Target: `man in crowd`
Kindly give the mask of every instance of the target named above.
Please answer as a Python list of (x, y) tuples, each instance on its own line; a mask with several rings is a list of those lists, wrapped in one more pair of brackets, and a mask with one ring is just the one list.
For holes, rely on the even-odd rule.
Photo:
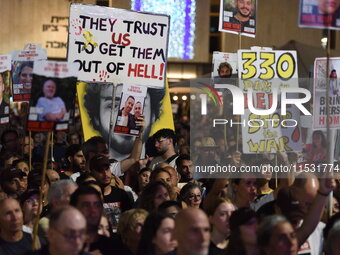
[(111, 186), (112, 174), (110, 168), (110, 162), (107, 156), (100, 154), (98, 154), (91, 158), (89, 165), (90, 171), (92, 175), (101, 186), (103, 188), (104, 200), (104, 208), (107, 215), (112, 225), (115, 229), (118, 225), (118, 223), (121, 213), (127, 210), (131, 209), (132, 205), (127, 193), (124, 190)]
[[(84, 186), (77, 189), (72, 195), (70, 204), (80, 210), (86, 219), (87, 227), (87, 233), (88, 237), (86, 246), (89, 247), (89, 252), (94, 252), (97, 250), (103, 255), (112, 254), (110, 239), (107, 237), (98, 234), (98, 229), (103, 211), (103, 202), (101, 198), (101, 194), (94, 188), (90, 186)], [(108, 231), (112, 231), (111, 229)]]
[(47, 255), (45, 254), (54, 255), (91, 255), (83, 250), (86, 239), (86, 220), (80, 211), (73, 207), (68, 206), (60, 208), (52, 213), (50, 219), (50, 225), (47, 236), (48, 244), (47, 246), (43, 246), (40, 250), (30, 253), (30, 255)]
[(63, 173), (61, 174), (61, 178), (64, 179), (68, 179), (72, 174), (77, 173), (81, 173), (85, 171), (85, 162), (86, 164), (85, 158), (82, 151), (81, 145), (77, 144), (72, 144), (74, 145), (69, 146), (66, 151), (65, 156), (69, 165), (68, 169)]
[(193, 180), (193, 176), (194, 168), (193, 162), (191, 160), (189, 155), (183, 154), (176, 159), (177, 172), (178, 171), (181, 177), (180, 182), (188, 182), (192, 180)]
[(27, 187), (27, 174), (18, 169), (14, 168), (8, 168), (4, 170), (3, 170), (0, 176), (0, 185), (2, 190), (9, 196), (16, 198), (18, 197), (26, 191)]
[(23, 214), (20, 205), (18, 201), (12, 198), (6, 198), (0, 201), (0, 255), (24, 255), (28, 252), (32, 250), (32, 238), (30, 234), (23, 232), (22, 228), (23, 226)]
[(162, 129), (158, 131), (153, 135), (153, 137), (154, 145), (159, 156), (153, 159), (150, 164), (150, 168), (154, 169), (157, 164), (162, 163), (166, 163), (170, 165), (171, 167), (176, 168), (175, 162), (178, 156), (175, 151), (175, 134), (173, 130), (169, 129)]
[(176, 251), (172, 254), (181, 255), (207, 255), (208, 253), (210, 241), (210, 226), (208, 218), (202, 210), (194, 208), (189, 208), (181, 211), (176, 215), (175, 222), (175, 237), (178, 242), (178, 246)]

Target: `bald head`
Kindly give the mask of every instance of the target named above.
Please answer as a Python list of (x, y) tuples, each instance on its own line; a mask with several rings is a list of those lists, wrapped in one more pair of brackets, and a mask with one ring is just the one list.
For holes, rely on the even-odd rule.
[(176, 215), (175, 224), (175, 235), (178, 242), (177, 255), (187, 254), (194, 255), (204, 255), (208, 254), (208, 250), (210, 241), (210, 227), (208, 218), (202, 210), (194, 208), (189, 208), (181, 211)]
[(67, 206), (56, 210), (51, 214), (50, 221), (50, 227), (48, 231), (48, 236), (47, 236), (49, 243), (50, 254), (71, 255), (77, 255), (82, 249), (84, 245), (86, 238), (86, 219), (79, 210), (71, 206)]
[(176, 169), (175, 169), (172, 167), (168, 165), (169, 166), (165, 166), (164, 169), (168, 171), (170, 174), (171, 181), (171, 185), (174, 187), (176, 187), (179, 181), (178, 173), (177, 173)]

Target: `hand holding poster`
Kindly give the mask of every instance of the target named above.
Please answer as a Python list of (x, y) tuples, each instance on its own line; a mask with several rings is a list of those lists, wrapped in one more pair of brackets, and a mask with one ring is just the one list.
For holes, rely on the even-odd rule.
[(256, 33), (256, 0), (221, 0), (220, 3), (219, 31), (232, 33), (236, 34), (240, 33), (243, 35), (251, 37), (255, 37)]
[[(240, 87), (245, 95), (245, 104), (243, 108), (245, 111), (241, 123), (244, 123), (242, 127), (243, 153), (258, 153), (263, 152), (274, 153), (280, 151), (301, 151), (301, 139), (300, 130), (298, 125), (299, 115), (299, 111), (295, 105), (289, 104), (280, 99), (281, 93), (283, 89), (298, 88), (296, 51), (263, 51), (241, 50), (238, 53)], [(283, 105), (285, 111), (283, 114)]]
[(340, 0), (317, 0), (313, 1), (307, 0), (300, 0), (299, 19), (299, 27), (307, 27), (325, 29), (325, 28), (340, 30)]
[(40, 45), (32, 44), (26, 44), (24, 50), (20, 51), (12, 51), (12, 62), (13, 84), (13, 101), (29, 101), (31, 93), (32, 82), (34, 61), (39, 60), (43, 60), (47, 58), (47, 54), (45, 49), (41, 49)]
[[(327, 81), (329, 81), (329, 115), (328, 117), (330, 128), (340, 129), (340, 80), (338, 76), (340, 73), (340, 58), (329, 58), (329, 74), (326, 73), (327, 58), (316, 58), (314, 64), (314, 72), (313, 109), (313, 129), (321, 129), (326, 128), (327, 124), (327, 117), (326, 100), (327, 92), (326, 94)], [(330, 79), (325, 79), (328, 77)]]
[(10, 96), (11, 78), (11, 55), (0, 55), (0, 125), (4, 124), (9, 123), (9, 100)]
[(70, 22), (75, 25), (70, 26), (68, 52), (68, 61), (77, 63), (79, 68), (79, 80), (91, 82), (107, 82), (137, 84), (149, 87), (164, 88), (165, 80), (165, 74), (169, 28), (169, 16), (158, 14), (152, 14), (136, 12), (120, 9), (78, 4), (72, 4), (70, 12)]
[(138, 124), (139, 118), (143, 113), (144, 103), (147, 91), (147, 88), (143, 86), (129, 85), (123, 85), (123, 91), (121, 97), (116, 123), (114, 128), (114, 132), (122, 134), (135, 135), (139, 135), (140, 129), (141, 128)]
[(68, 122), (70, 118), (70, 113), (74, 106), (74, 101), (76, 88), (77, 74), (77, 69), (75, 64), (66, 62), (46, 61), (36, 61), (33, 72), (32, 95), (30, 102), (28, 129), (32, 131), (52, 131), (55, 125), (55, 130), (64, 130), (68, 128)]

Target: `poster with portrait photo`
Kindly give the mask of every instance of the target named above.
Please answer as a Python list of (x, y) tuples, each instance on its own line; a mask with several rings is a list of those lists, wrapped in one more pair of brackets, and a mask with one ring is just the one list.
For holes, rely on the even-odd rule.
[(34, 61), (47, 59), (46, 49), (41, 49), (38, 47), (27, 47), (27, 44), (24, 50), (16, 51), (12, 51), (11, 56), (12, 54), (12, 64), (13, 84), (12, 93), (14, 102), (21, 101), (29, 101), (31, 93), (32, 84), (33, 72)]
[(37, 61), (34, 66), (32, 85), (32, 95), (30, 101), (29, 114), (27, 128), (31, 131), (41, 131), (64, 130), (68, 130), (68, 124), (71, 116), (70, 112), (74, 112), (77, 76), (77, 68), (75, 64), (66, 62), (48, 61)]
[(126, 135), (138, 136), (140, 131), (140, 127), (138, 125), (138, 120), (139, 116), (143, 114), (144, 104), (145, 99), (147, 91), (147, 87), (143, 86), (134, 85), (130, 85), (124, 84), (123, 87), (120, 101), (118, 107), (118, 113), (115, 121), (114, 130), (115, 133)]
[(237, 53), (231, 53), (213, 51), (213, 65), (212, 78), (213, 84), (230, 84), (232, 78), (237, 78)]
[(307, 0), (300, 0), (299, 17), (299, 27), (315, 28), (324, 29), (340, 30), (340, 0), (317, 0), (313, 1)]
[[(313, 129), (327, 129), (327, 117), (329, 121), (329, 127), (335, 129), (340, 129), (340, 58), (335, 56), (334, 58), (329, 58), (328, 62), (326, 58), (316, 58), (314, 64), (313, 108)], [(326, 90), (328, 80), (329, 82), (329, 89), (328, 94), (329, 98), (328, 117), (327, 112), (326, 101), (327, 95)], [(328, 72), (327, 71), (327, 63), (329, 63)]]
[(256, 33), (256, 20), (257, 4), (257, 0), (220, 0), (219, 28), (219, 31), (224, 32), (239, 34), (250, 37), (255, 37)]
[(11, 55), (0, 55), (0, 125), (6, 124), (9, 123), (10, 94), (11, 80)]

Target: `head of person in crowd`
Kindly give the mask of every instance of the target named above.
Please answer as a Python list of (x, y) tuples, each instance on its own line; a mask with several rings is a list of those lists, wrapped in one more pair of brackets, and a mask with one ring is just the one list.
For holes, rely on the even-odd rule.
[(293, 195), (294, 193), (294, 197), (298, 203), (300, 210), (305, 214), (308, 212), (317, 194), (317, 192), (319, 188), (319, 181), (317, 177), (313, 174), (311, 173), (304, 172), (297, 175), (295, 179), (293, 184), (290, 188)]
[(180, 182), (188, 182), (192, 180), (193, 180), (194, 166), (192, 160), (190, 159), (190, 155), (182, 154), (176, 160), (176, 162), (177, 170), (181, 177)]
[(159, 205), (158, 210), (158, 212), (164, 214), (169, 215), (174, 218), (175, 218), (178, 213), (178, 212), (182, 210), (182, 205), (180, 202), (172, 200), (168, 200)]
[(23, 215), (22, 210), (19, 203), (16, 199), (10, 198), (6, 198), (2, 200), (0, 200), (0, 237), (7, 242), (16, 242), (20, 240), (23, 236), (22, 228), (23, 224)]
[(162, 181), (166, 183), (170, 186), (172, 186), (171, 180), (171, 176), (169, 172), (163, 168), (160, 168), (158, 167), (152, 171), (150, 177), (150, 182), (158, 181)]
[(178, 244), (176, 251), (176, 255), (206, 255), (208, 254), (210, 239), (210, 227), (208, 218), (205, 213), (201, 210), (196, 208), (188, 208), (184, 209), (178, 213), (175, 219), (175, 239), (177, 240)]
[(7, 168), (12, 167), (14, 161), (18, 160), (22, 157), (19, 154), (14, 152), (15, 153), (10, 152), (6, 152), (2, 155), (1, 160), (2, 160), (1, 163), (3, 168)]
[(0, 185), (2, 190), (9, 196), (17, 198), (18, 197), (24, 193), (27, 189), (28, 184), (27, 179), (27, 174), (18, 169), (11, 167), (7, 168), (1, 172), (0, 178)]
[(51, 169), (47, 169), (46, 172), (47, 179), (50, 185), (52, 185), (58, 181), (60, 180), (60, 176), (58, 172), (54, 170)]
[(182, 188), (179, 195), (179, 200), (185, 202), (188, 207), (199, 208), (202, 201), (202, 192), (201, 188), (199, 184), (192, 182), (190, 182), (185, 185)]
[(255, 212), (248, 207), (243, 207), (238, 209), (231, 214), (229, 223), (230, 227), (230, 233), (229, 243), (227, 249), (227, 254), (231, 253), (236, 255), (247, 254), (253, 254), (252, 252), (258, 251), (257, 242), (256, 232), (258, 227), (258, 218)]
[(236, 13), (234, 16), (236, 19), (242, 22), (244, 22), (248, 21), (251, 17), (254, 6), (253, 0), (235, 0), (236, 10), (237, 8)]
[(19, 136), (16, 130), (12, 129), (8, 129), (2, 132), (1, 138), (2, 150), (0, 151), (5, 151), (11, 153), (18, 153), (20, 154), (21, 149), (20, 147), (20, 143)]
[(142, 209), (131, 209), (129, 210), (124, 212), (121, 216), (118, 224), (117, 233), (120, 235), (122, 242), (128, 249), (132, 254), (136, 254), (140, 240), (143, 226), (144, 226), (145, 219), (147, 218), (148, 214), (148, 212)]
[(134, 106), (134, 118), (136, 119), (141, 116), (142, 112), (142, 103), (138, 101), (137, 101)]
[(257, 192), (256, 179), (254, 174), (248, 173), (246, 174), (242, 174), (241, 177), (242, 178), (232, 179), (231, 184), (228, 188), (228, 195), (229, 197), (236, 207), (240, 208), (241, 207), (245, 207), (249, 206), (251, 202), (253, 202), (256, 198)]
[(199, 153), (197, 162), (198, 162), (203, 165), (212, 165), (216, 164), (217, 152), (217, 148), (218, 148), (215, 141), (213, 137), (203, 137), (201, 140), (200, 146), (199, 149)]
[(13, 166), (14, 167), (20, 170), (28, 175), (30, 170), (29, 168), (29, 164), (28, 164), (27, 160), (26, 160), (22, 158), (20, 158), (22, 159), (14, 160), (12, 164)]
[(177, 240), (174, 240), (174, 236), (175, 220), (171, 216), (167, 216), (160, 213), (151, 213), (146, 219), (143, 227), (140, 241), (137, 253), (137, 255), (147, 255), (166, 254), (172, 251), (176, 248), (177, 244)]
[(70, 204), (80, 210), (85, 217), (87, 222), (87, 231), (97, 235), (100, 220), (103, 213), (103, 203), (101, 195), (96, 189), (90, 186), (81, 186), (71, 195)]
[(269, 167), (272, 166), (272, 162), (270, 160), (263, 158), (256, 160), (251, 163), (252, 166), (258, 166), (260, 170), (261, 168), (262, 170), (263, 171), (256, 176), (258, 177), (256, 180), (257, 188), (257, 192), (259, 195), (263, 195), (268, 194), (273, 191), (270, 187), (269, 184), (269, 183), (272, 178), (272, 171), (269, 171)]
[(80, 211), (73, 207), (67, 206), (58, 209), (51, 214), (50, 218), (49, 227), (47, 235), (47, 239), (49, 244), (49, 254), (78, 255), (83, 250), (87, 235), (86, 226), (86, 220)]
[(96, 155), (90, 159), (89, 166), (90, 171), (92, 175), (96, 180), (102, 187), (105, 187), (111, 184), (112, 177), (112, 173), (110, 169), (110, 162), (107, 156), (106, 156), (102, 154), (98, 154)]
[(73, 145), (77, 144), (81, 144), (82, 138), (81, 140), (81, 135), (79, 133), (75, 132), (68, 134), (67, 137), (67, 141), (70, 146)]
[(150, 178), (151, 172), (152, 170), (150, 168), (144, 167), (146, 168), (142, 168), (138, 173), (138, 178), (137, 180), (138, 184), (135, 190), (135, 191), (139, 192), (138, 193), (142, 191), (146, 185), (150, 182)]
[(33, 222), (36, 217), (41, 213), (41, 208), (39, 208), (39, 191), (37, 190), (28, 190), (20, 196), (20, 203), (23, 213), (24, 221), (24, 225), (32, 229), (33, 229)]
[(169, 129), (160, 129), (162, 130), (158, 130), (152, 137), (152, 140), (153, 138), (155, 148), (158, 154), (162, 156), (167, 154), (171, 154), (170, 156), (174, 154), (175, 154), (175, 144), (176, 140), (175, 137), (175, 133), (173, 130)]
[(97, 154), (103, 154), (109, 157), (109, 151), (106, 142), (103, 137), (99, 136), (95, 136), (93, 137), (92, 137), (82, 144), (81, 148), (83, 153), (83, 155), (85, 158), (87, 170), (89, 171), (89, 167), (90, 159), (96, 155)]
[(110, 223), (108, 218), (104, 212), (102, 214), (98, 228), (98, 234), (104, 236), (108, 237), (108, 238), (112, 237), (112, 227)]
[(178, 184), (180, 179), (180, 175), (175, 168), (174, 168), (169, 165), (166, 166), (162, 168), (166, 170), (169, 172), (170, 176), (170, 182), (172, 187), (177, 187)]
[[(115, 102), (112, 101), (113, 83), (94, 83), (88, 85), (86, 88), (86, 94), (84, 98), (84, 105), (90, 118), (90, 122), (94, 129), (100, 133), (103, 138), (107, 141), (111, 140), (110, 147), (110, 153), (115, 159), (120, 160), (127, 158), (131, 153), (135, 137), (131, 136), (123, 136), (110, 131), (111, 108), (115, 105), (113, 120), (117, 119), (118, 109), (117, 105), (121, 97), (123, 84), (119, 84), (116, 86), (115, 97), (116, 95)], [(164, 96), (165, 90), (148, 88), (143, 111), (145, 126), (143, 133), (143, 142), (145, 142), (149, 136), (152, 125), (160, 115), (161, 102)], [(108, 139), (110, 135), (112, 139)]]
[(65, 153), (65, 157), (67, 160), (69, 164), (69, 170), (74, 173), (77, 172), (81, 172), (85, 171), (85, 165), (86, 163), (85, 158), (83, 153), (82, 148), (80, 144), (73, 144), (68, 147)]
[(34, 143), (33, 138), (27, 135), (25, 136), (21, 139), (22, 141), (23, 153), (24, 157), (29, 157), (30, 153), (32, 154), (34, 147)]
[(83, 172), (77, 179), (76, 181), (79, 187), (80, 186), (90, 186), (97, 190), (100, 194), (103, 201), (103, 192), (102, 185), (97, 181), (95, 177), (93, 177), (90, 173), (86, 172)]
[(56, 161), (52, 160), (48, 160), (47, 164), (46, 169), (54, 170), (58, 172), (60, 171), (60, 167), (58, 163)]
[(23, 62), (21, 65), (18, 73), (19, 81), (20, 84), (23, 84), (25, 90), (29, 90), (30, 91), (32, 83), (33, 75), (33, 62), (29, 61), (27, 62)]
[(47, 178), (46, 181), (44, 185), (42, 186), (41, 187), (42, 173), (42, 164), (38, 163), (40, 164), (35, 164), (33, 170), (29, 173), (28, 178), (28, 189), (35, 189), (40, 191), (41, 189), (43, 196), (43, 206), (44, 206), (42, 214), (44, 214), (45, 210), (47, 209), (48, 202), (49, 202), (47, 198), (48, 192), (50, 186)]
[[(220, 197), (222, 198), (217, 198), (205, 208), (205, 212), (207, 213), (212, 229), (212, 240), (213, 242), (216, 237), (216, 239), (221, 236), (226, 240), (230, 235), (230, 227), (229, 222), (231, 214), (235, 211), (235, 208), (231, 201), (227, 199)], [(227, 243), (223, 243), (223, 245), (225, 249)], [(217, 243), (214, 244), (217, 245)]]
[(262, 252), (266, 255), (270, 255), (274, 254), (281, 255), (292, 254), (296, 255), (298, 250), (298, 241), (294, 229), (288, 220), (282, 216), (278, 215), (273, 215), (265, 218), (263, 220), (259, 226), (257, 234), (257, 239), (258, 245)]
[(324, 15), (328, 15), (326, 14), (332, 15), (338, 11), (340, 6), (340, 1), (336, 0), (318, 0), (318, 13)]
[(162, 181), (156, 181), (148, 184), (143, 190), (140, 196), (140, 208), (147, 210), (149, 212), (155, 212), (158, 208), (159, 205), (165, 201), (170, 200), (172, 196), (171, 189), (171, 187), (167, 184)]
[(218, 74), (220, 78), (230, 78), (232, 75), (233, 69), (231, 65), (227, 62), (223, 62), (221, 63), (220, 63), (217, 72), (218, 70)]
[(76, 191), (78, 187), (76, 183), (75, 183), (71, 180), (60, 180), (58, 181), (52, 185), (50, 187), (48, 191), (47, 198), (50, 205), (52, 211), (64, 206), (69, 205), (70, 203), (71, 195)]

